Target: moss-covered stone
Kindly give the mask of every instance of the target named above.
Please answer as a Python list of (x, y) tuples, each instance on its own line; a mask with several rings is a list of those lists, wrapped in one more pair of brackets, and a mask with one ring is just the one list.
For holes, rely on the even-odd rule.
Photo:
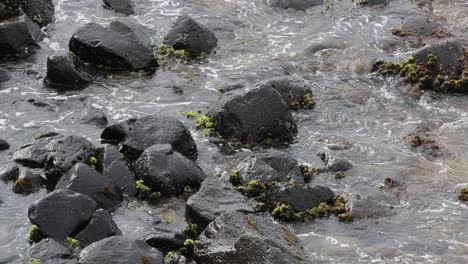
[(188, 239), (195, 239), (200, 235), (203, 230), (196, 224), (189, 223), (186, 228), (182, 231), (182, 235), (186, 237)]
[(143, 180), (137, 180), (136, 183), (136, 187), (138, 191), (138, 197), (142, 199), (156, 199), (160, 197), (161, 197), (162, 194), (159, 192), (153, 192), (151, 188), (146, 185), (145, 184)]
[(257, 180), (252, 180), (245, 186), (241, 186), (237, 187), (237, 190), (241, 192), (245, 195), (249, 197), (255, 197), (261, 194), (267, 190), (267, 186), (263, 183)]
[(313, 176), (319, 174), (325, 170), (322, 168), (314, 168), (304, 164), (300, 164), (300, 169), (303, 175), (305, 183), (306, 182), (310, 182), (313, 178)]
[(205, 136), (210, 136), (208, 137), (214, 136), (215, 132), (214, 127), (215, 126), (213, 121), (212, 118), (206, 115), (202, 115), (198, 118), (196, 126), (198, 130), (199, 129), (203, 129)]
[(229, 180), (233, 186), (238, 186), (242, 185), (242, 182), (243, 180), (238, 171), (234, 170), (232, 170), (230, 174)]
[(352, 213), (348, 212), (340, 214), (337, 215), (339, 221), (344, 222), (353, 222), (354, 220), (354, 215)]

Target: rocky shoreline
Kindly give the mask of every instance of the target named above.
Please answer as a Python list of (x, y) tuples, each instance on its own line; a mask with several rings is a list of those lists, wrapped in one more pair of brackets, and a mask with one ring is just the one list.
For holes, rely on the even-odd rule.
[[(30, 205), (28, 209), (30, 247), (22, 263), (213, 263), (314, 263), (304, 249), (303, 243), (295, 234), (293, 224), (313, 224), (316, 219), (334, 218), (345, 226), (362, 219), (377, 219), (396, 215), (398, 206), (407, 192), (405, 183), (393, 177), (385, 177), (380, 186), (366, 197), (349, 197), (334, 187), (314, 181), (321, 175), (330, 175), (338, 182), (354, 169), (354, 163), (328, 152), (310, 153), (322, 163), (310, 165), (294, 159), (285, 149), (296, 143), (304, 126), (297, 115), (313, 112), (318, 99), (310, 81), (296, 77), (280, 75), (275, 77), (219, 88), (219, 100), (203, 111), (184, 111), (179, 119), (160, 113), (133, 117), (117, 122), (110, 122), (105, 112), (91, 105), (81, 112), (78, 123), (101, 130), (99, 146), (82, 135), (45, 131), (26, 141), (17, 149), (12, 149), (7, 138), (0, 139), (0, 152), (12, 151), (7, 164), (0, 168), (0, 178), (14, 193), (25, 196), (46, 190), (47, 194)], [(121, 17), (104, 26), (94, 22), (87, 23), (73, 32), (68, 42), (68, 50), (49, 55), (45, 63), (47, 70), (42, 82), (46, 88), (58, 93), (79, 92), (103, 79), (137, 74), (149, 78), (180, 63), (191, 65), (215, 56), (221, 42), (211, 28), (184, 13), (177, 18), (158, 46), (152, 43), (152, 29)], [(429, 17), (407, 17), (400, 26), (389, 31), (411, 45), (419, 45), (420, 49), (401, 62), (374, 58), (368, 67), (373, 78), (397, 78), (410, 87), (406, 94), (409, 98), (419, 98), (427, 92), (465, 95), (468, 90), (468, 49), (463, 39), (458, 39), (439, 22)], [(43, 29), (54, 25), (54, 6), (51, 0), (2, 0), (0, 4), (0, 55), (5, 65), (30, 58), (40, 51), (40, 44), (54, 31)], [(451, 158), (455, 155), (434, 139), (429, 128), (420, 125), (401, 137), (401, 142), (420, 155), (430, 160)], [(199, 163), (199, 135), (195, 139), (191, 131), (196, 131), (215, 148), (228, 153), (246, 150), (250, 154), (224, 164), (226, 170), (217, 174), (206, 173)], [(326, 0), (278, 0), (265, 3), (277, 12), (300, 12), (318, 7), (334, 8)], [(122, 230), (115, 216), (132, 219), (135, 210), (151, 211), (161, 210), (157, 220), (143, 219), (145, 228)], [(139, 12), (138, 3), (127, 0), (103, 0), (103, 8), (129, 17)], [(371, 8), (379, 13), (392, 4), (392, 0), (378, 1), (365, 0), (352, 4), (356, 8)], [(466, 187), (454, 190), (454, 198), (466, 203), (468, 191)], [(0, 86), (10, 80), (8, 69), (0, 69)], [(307, 48), (307, 52), (314, 53), (331, 48), (324, 44)], [(332, 144), (328, 148), (340, 150), (350, 147), (345, 144)], [(174, 207), (170, 216), (165, 215), (166, 206)]]

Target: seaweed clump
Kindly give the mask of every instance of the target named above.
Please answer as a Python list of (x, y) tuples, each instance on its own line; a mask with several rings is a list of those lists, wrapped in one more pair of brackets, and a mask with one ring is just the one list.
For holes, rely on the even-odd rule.
[(463, 202), (468, 202), (468, 187), (465, 187), (461, 189), (458, 196), (458, 199)]
[(412, 56), (407, 57), (401, 64), (390, 62), (378, 62), (374, 64), (373, 71), (377, 71), (384, 76), (395, 75), (400, 75), (406, 83), (412, 84), (412, 89), (409, 94), (418, 95), (421, 91), (428, 90), (433, 90), (439, 92), (468, 92), (468, 66), (465, 65), (465, 68), (458, 78), (451, 79), (442, 71), (436, 56), (430, 52), (427, 56), (427, 61), (424, 63), (416, 63), (415, 58)]
[(189, 55), (186, 51), (182, 49), (178, 50), (174, 49), (174, 47), (165, 44), (161, 44), (158, 48), (156, 57), (160, 66), (164, 67), (168, 64), (170, 60), (179, 59), (186, 61), (190, 61), (190, 57)]
[(314, 102), (312, 93), (309, 92), (303, 96), (296, 97), (294, 101), (288, 102), (288, 105), (291, 110), (295, 110), (306, 109), (310, 110), (311, 109), (315, 106), (315, 102)]
[(38, 226), (37, 225), (33, 225), (30, 229), (29, 231), (28, 238), (30, 242), (32, 242), (36, 243), (40, 241), (41, 240), (46, 237), (40, 230)]
[(307, 165), (303, 164), (302, 163), (299, 167), (302, 173), (304, 180), (306, 183), (311, 181), (315, 175), (317, 175), (325, 171), (325, 169), (321, 168), (317, 168), (311, 167)]
[(162, 196), (160, 192), (153, 192), (151, 188), (146, 185), (145, 184), (143, 180), (137, 180), (136, 183), (136, 187), (138, 191), (138, 197), (142, 199), (156, 199)]

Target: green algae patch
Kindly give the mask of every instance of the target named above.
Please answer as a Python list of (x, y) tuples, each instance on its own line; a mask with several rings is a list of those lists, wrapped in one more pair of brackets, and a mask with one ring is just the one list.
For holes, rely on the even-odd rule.
[(70, 247), (74, 249), (78, 249), (80, 248), (80, 244), (78, 240), (74, 238), (70, 237), (68, 237), (64, 240), (68, 243)]
[(243, 180), (238, 171), (234, 170), (232, 170), (230, 174), (229, 179), (231, 184), (236, 187), (242, 185)]
[(305, 182), (307, 183), (311, 181), (315, 175), (317, 175), (325, 171), (325, 169), (323, 168), (317, 168), (311, 167), (307, 165), (303, 164), (302, 163), (299, 167), (301, 171)]
[(210, 117), (206, 115), (202, 115), (197, 118), (196, 128), (199, 129), (203, 129), (204, 135), (210, 137), (215, 135), (215, 125), (211, 117)]
[(38, 226), (37, 225), (33, 225), (30, 229), (28, 235), (28, 240), (31, 242), (37, 243), (38, 242), (44, 238), (46, 237), (40, 230)]
[(308, 93), (303, 96), (298, 97), (293, 100), (294, 101), (288, 102), (288, 105), (291, 110), (296, 110), (305, 109), (309, 110), (313, 108), (315, 106), (315, 102), (314, 102), (312, 93)]
[(156, 199), (160, 197), (161, 197), (162, 194), (159, 192), (153, 192), (151, 188), (146, 185), (145, 184), (143, 180), (137, 180), (136, 183), (136, 187), (138, 191), (138, 197), (142, 199)]
[(430, 53), (427, 56), (427, 61), (424, 63), (416, 63), (414, 57), (412, 56), (407, 57), (402, 63), (382, 62), (377, 62), (373, 67), (373, 71), (378, 71), (382, 76), (398, 75), (402, 77), (405, 83), (411, 84), (412, 88), (409, 95), (420, 95), (421, 91), (432, 90), (438, 92), (443, 92), (447, 93), (452, 92), (468, 92), (468, 65), (466, 65), (462, 73), (458, 77), (451, 79), (442, 71), (437, 58), (434, 54)]
[(248, 184), (244, 186), (240, 186), (236, 187), (236, 189), (248, 197), (254, 197), (258, 196), (263, 193), (268, 189), (266, 185), (263, 183), (257, 180), (251, 180), (251, 181), (247, 183)]

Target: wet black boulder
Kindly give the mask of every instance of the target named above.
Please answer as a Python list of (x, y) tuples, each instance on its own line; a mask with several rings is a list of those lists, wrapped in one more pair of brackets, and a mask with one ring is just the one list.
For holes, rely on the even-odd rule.
[(58, 181), (63, 174), (67, 173), (76, 163), (87, 163), (90, 157), (94, 156), (96, 152), (96, 148), (90, 141), (83, 137), (79, 136), (67, 136), (62, 138), (58, 137), (51, 141), (47, 146), (47, 155), (45, 163), (46, 174), (47, 180), (48, 180), (54, 183)]
[(153, 30), (142, 25), (129, 20), (125, 20), (121, 19), (122, 20), (118, 20), (112, 21), (109, 25), (109, 30), (118, 32), (128, 38), (134, 39), (148, 48), (153, 49), (151, 37), (155, 34)]
[(23, 11), (35, 22), (41, 27), (46, 25), (53, 21), (54, 15), (54, 6), (52, 0), (21, 0), (22, 4), (21, 6)]
[(8, 142), (2, 139), (0, 139), (0, 151), (6, 150), (10, 148), (10, 146)]
[(359, 0), (358, 4), (365, 5), (373, 7), (380, 6), (387, 6), (390, 2), (392, 0)]
[(20, 171), (20, 172), (17, 179), (14, 182), (12, 188), (13, 192), (21, 194), (29, 194), (38, 191), (45, 183), (44, 179), (38, 174), (35, 173), (28, 169), (24, 169)]
[(15, 164), (10, 164), (7, 166), (5, 166), (0, 169), (0, 180), (5, 181), (3, 182), (8, 182), (16, 180), (18, 178), (20, 171), (19, 167)]
[(270, 189), (266, 195), (270, 201), (268, 203), (275, 204), (288, 204), (293, 206), (295, 210), (299, 211), (303, 211), (310, 208), (317, 207), (321, 203), (326, 203), (332, 201), (335, 195), (331, 189), (327, 187), (318, 185), (313, 187), (297, 184), (278, 184)]
[(286, 227), (276, 223), (261, 216), (251, 214), (247, 215), (240, 212), (231, 212), (218, 217), (212, 222), (208, 226), (196, 241), (194, 249), (195, 259), (198, 263), (213, 264), (235, 264), (239, 263), (260, 264), (280, 264), (289, 263), (293, 264), (308, 263), (297, 237)]
[(28, 210), (28, 216), (30, 221), (34, 224), (38, 226), (40, 231), (44, 234), (59, 241), (63, 241), (67, 237), (73, 236), (83, 229), (88, 223), (97, 207), (97, 205), (92, 199), (85, 195), (68, 190), (56, 190), (32, 204)]
[(81, 247), (83, 248), (93, 243), (106, 238), (117, 235), (122, 235), (121, 231), (112, 219), (110, 214), (107, 210), (101, 209), (97, 209), (94, 213), (93, 217), (85, 229), (76, 235), (75, 237), (79, 242)]
[(197, 154), (197, 147), (188, 129), (176, 118), (154, 115), (137, 118), (132, 118), (119, 123), (106, 127), (100, 136), (105, 142), (117, 144), (122, 143), (122, 153), (132, 160), (137, 159), (146, 148), (156, 144), (170, 144), (175, 150), (192, 159), (196, 158)]
[(131, 0), (102, 0), (103, 4), (104, 7), (113, 11), (127, 15), (130, 15), (135, 13), (132, 2)]
[(270, 6), (275, 7), (287, 9), (291, 8), (292, 9), (301, 10), (305, 10), (314, 6), (323, 5), (325, 1), (321, 0), (269, 0), (268, 3)]
[[(265, 86), (270, 87), (278, 91), (290, 108), (294, 109), (302, 107), (305, 108), (312, 108), (313, 104), (312, 98), (313, 94), (311, 89), (309, 85), (305, 81), (288, 77), (277, 77), (259, 83), (257, 86), (261, 87)], [(310, 97), (310, 102), (306, 102), (306, 97)], [(295, 104), (299, 104), (303, 104), (303, 106), (295, 106)]]
[(187, 54), (194, 58), (198, 57), (203, 53), (209, 54), (217, 45), (217, 39), (213, 32), (204, 26), (200, 24), (187, 15), (179, 17), (174, 24), (172, 28), (166, 36), (163, 41), (163, 43), (172, 47), (177, 50), (185, 50)]
[(198, 188), (206, 177), (205, 173), (194, 162), (178, 152), (172, 149), (171, 145), (167, 144), (162, 144), (160, 145), (154, 145), (146, 149), (140, 157), (134, 164), (134, 170), (137, 178), (142, 179), (152, 190), (169, 194), (177, 194), (183, 192), (185, 187)]
[(47, 157), (47, 148), (50, 143), (59, 138), (64, 138), (60, 135), (52, 135), (54, 136), (40, 138), (36, 139), (31, 143), (21, 146), (20, 149), (15, 152), (13, 156), (14, 161), (28, 167), (37, 168), (45, 168), (45, 161)]
[(254, 213), (254, 210), (241, 193), (234, 189), (231, 183), (215, 178), (208, 178), (203, 182), (199, 191), (191, 196), (187, 202), (186, 208), (186, 214), (190, 222), (196, 224), (200, 227), (205, 227), (213, 220), (222, 214), (234, 211), (238, 211), (248, 213)]
[(1, 82), (5, 82), (9, 80), (10, 80), (10, 78), (9, 74), (7, 70), (3, 69), (0, 68), (0, 84)]
[(0, 57), (22, 57), (32, 53), (34, 49), (39, 48), (38, 42), (42, 39), (43, 35), (42, 31), (39, 28), (28, 16), (21, 12), (20, 12), (18, 16), (7, 19), (0, 22)]
[(304, 179), (298, 163), (295, 159), (288, 155), (287, 153), (275, 150), (268, 150), (268, 151), (257, 153), (249, 156), (245, 158), (237, 165), (235, 169), (242, 180), (243, 185), (253, 180), (259, 181), (265, 184), (272, 181), (283, 182), (293, 182), (304, 183)]
[(103, 170), (103, 175), (109, 178), (113, 181), (115, 185), (121, 189), (123, 193), (126, 193), (133, 197), (137, 192), (135, 184), (135, 178), (133, 174), (128, 167), (127, 162), (124, 157), (114, 146), (110, 145), (106, 145), (104, 149)]
[(86, 124), (95, 125), (99, 127), (104, 127), (108, 124), (108, 120), (106, 115), (104, 111), (101, 109), (91, 106), (89, 106), (81, 112), (80, 116), (79, 121), (82, 124)]
[(416, 63), (428, 63), (428, 55), (431, 54), (435, 55), (437, 59), (437, 62), (440, 66), (441, 71), (445, 74), (451, 79), (456, 78), (462, 73), (464, 66), (465, 61), (464, 56), (464, 51), (463, 47), (459, 41), (453, 40), (446, 41), (430, 45), (417, 52), (413, 56)]
[(94, 243), (88, 246), (81, 251), (79, 258), (79, 263), (89, 263), (112, 264), (146, 263), (157, 264), (163, 264), (163, 254), (158, 250), (151, 247), (143, 241), (130, 239), (122, 236), (113, 236)]
[(80, 68), (80, 63), (76, 62), (73, 57), (68, 54), (56, 54), (48, 57), (47, 62), (47, 74), (45, 78), (45, 83), (50, 87), (61, 89), (77, 89), (81, 88), (85, 86), (93, 81), (93, 77), (86, 72), (81, 66)]
[(61, 177), (56, 186), (56, 189), (65, 189), (84, 194), (92, 198), (98, 205), (98, 207), (104, 208), (110, 210), (119, 205), (123, 200), (122, 190), (113, 183), (111, 178), (109, 178), (101, 174), (87, 164), (79, 163), (71, 168), (65, 175)]
[(246, 143), (265, 143), (271, 141), (289, 142), (297, 135), (297, 127), (288, 105), (278, 91), (269, 87), (256, 87), (249, 91), (230, 94), (226, 94), (207, 114), (213, 121), (215, 131), (223, 137), (227, 139), (236, 139)]
[(145, 70), (152, 71), (157, 65), (152, 50), (136, 39), (113, 29), (106, 28), (96, 23), (89, 23), (77, 30), (69, 41), (69, 50), (83, 61), (91, 63), (98, 67), (103, 67), (110, 70)]
[(428, 16), (416, 15), (418, 16), (411, 16), (406, 18), (400, 28), (393, 29), (392, 32), (397, 35), (403, 36), (410, 35), (415, 35), (428, 36), (440, 34), (445, 30), (442, 25), (442, 24), (436, 21)]
[(28, 255), (28, 263), (34, 263), (32, 259), (38, 260), (42, 263), (54, 263), (61, 264), (76, 263), (75, 256), (72, 250), (67, 247), (63, 244), (51, 238), (47, 238), (42, 240), (39, 242), (32, 245), (29, 250)]

